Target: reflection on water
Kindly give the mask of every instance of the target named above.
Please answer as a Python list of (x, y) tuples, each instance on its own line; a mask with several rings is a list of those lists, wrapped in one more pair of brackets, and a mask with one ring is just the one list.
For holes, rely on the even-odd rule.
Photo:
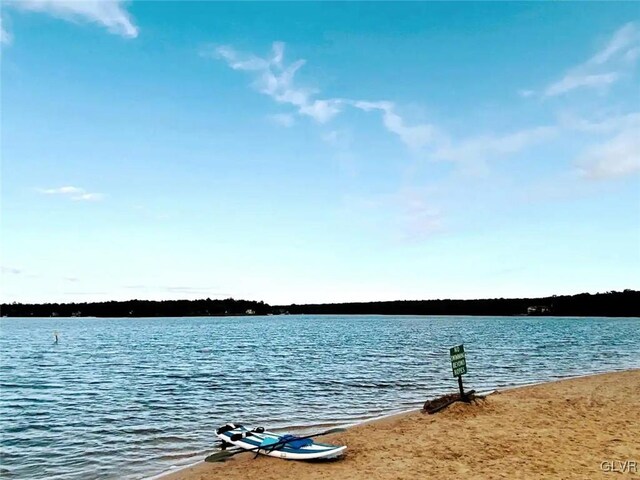
[[(228, 420), (277, 429), (346, 423), (421, 405), (426, 398), (457, 389), (450, 368), (448, 347), (464, 342), (469, 372), (464, 383), (478, 391), (596, 372), (640, 367), (640, 319), (489, 317), (282, 316), (278, 317), (111, 319), (72, 318), (22, 319), (2, 318), (0, 325), (0, 425), (2, 478), (47, 479), (141, 478), (202, 457), (211, 447), (214, 428)], [(59, 344), (54, 344), (53, 331), (59, 331)]]

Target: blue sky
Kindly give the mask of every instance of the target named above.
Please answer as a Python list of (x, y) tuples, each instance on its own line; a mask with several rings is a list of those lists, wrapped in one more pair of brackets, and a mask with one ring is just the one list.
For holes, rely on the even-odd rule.
[(637, 3), (259, 3), (72, 1), (26, 0), (4, 3), (1, 14), (2, 146), (2, 300), (23, 302), (236, 297), (279, 303), (532, 296), (640, 288), (640, 13)]

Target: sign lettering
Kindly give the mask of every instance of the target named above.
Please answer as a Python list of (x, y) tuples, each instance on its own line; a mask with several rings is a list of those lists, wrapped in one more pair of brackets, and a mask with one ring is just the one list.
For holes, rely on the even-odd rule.
[(459, 345), (454, 347), (450, 348), (450, 355), (453, 373), (453, 376), (456, 377), (467, 373), (466, 360), (463, 345)]

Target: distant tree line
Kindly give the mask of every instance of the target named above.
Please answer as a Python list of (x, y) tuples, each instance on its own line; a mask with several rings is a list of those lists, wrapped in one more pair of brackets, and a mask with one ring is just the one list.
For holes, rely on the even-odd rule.
[(640, 316), (640, 291), (626, 290), (622, 292), (612, 292), (593, 294), (586, 293), (568, 296), (556, 296), (536, 298), (458, 300), (452, 299), (353, 303), (293, 305), (282, 307), (292, 314), (338, 314), (343, 315), (358, 314), (405, 315), (482, 315), (501, 316), (524, 315), (569, 316)]
[(0, 305), (0, 313), (4, 316), (17, 317), (84, 316), (107, 317), (151, 317), (298, 314), (336, 314), (343, 315), (366, 314), (395, 315), (479, 315), (502, 316), (520, 315), (640, 317), (640, 291), (625, 290), (594, 294), (586, 293), (568, 296), (555, 296), (539, 298), (456, 300), (451, 299), (345, 303), (271, 306), (263, 302), (230, 299), (220, 300), (205, 299), (199, 300), (170, 300), (162, 301), (134, 300), (117, 302), (26, 304), (14, 303)]
[(41, 317), (58, 316), (62, 317), (81, 316), (110, 317), (154, 317), (243, 315), (249, 314), (264, 315), (271, 313), (272, 308), (263, 302), (230, 299), (221, 300), (204, 299), (200, 300), (172, 300), (160, 301), (140, 300), (58, 304), (54, 303), (42, 304), (22, 304), (18, 303), (4, 304), (0, 307), (2, 316), (19, 317)]

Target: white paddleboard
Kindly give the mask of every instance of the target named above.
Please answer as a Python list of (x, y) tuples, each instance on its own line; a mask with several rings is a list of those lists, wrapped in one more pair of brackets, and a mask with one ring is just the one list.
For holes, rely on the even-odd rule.
[(223, 441), (243, 449), (269, 456), (291, 460), (333, 459), (343, 454), (347, 447), (314, 442), (310, 439), (296, 441), (295, 439), (282, 445), (274, 445), (281, 441), (282, 435), (266, 431), (252, 431), (240, 425), (228, 424), (216, 430), (216, 435)]

